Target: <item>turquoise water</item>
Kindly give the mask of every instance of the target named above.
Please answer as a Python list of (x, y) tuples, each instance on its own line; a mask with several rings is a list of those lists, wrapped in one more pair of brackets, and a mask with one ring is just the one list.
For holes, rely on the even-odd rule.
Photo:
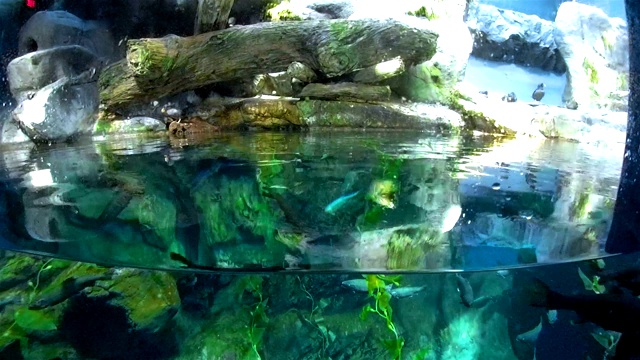
[(4, 149), (2, 172), (3, 248), (17, 250), (4, 253), (0, 274), (2, 343), (1, 354), (36, 359), (390, 359), (526, 359), (568, 359), (601, 358), (619, 335), (583, 321), (572, 311), (534, 307), (537, 279), (563, 294), (588, 294), (618, 287), (622, 270), (632, 266), (635, 258), (609, 257), (602, 250), (615, 197), (621, 157), (614, 148), (608, 151), (574, 143), (401, 132), (345, 131), (315, 131), (307, 133), (258, 133), (217, 135), (206, 139), (101, 139), (70, 145)]

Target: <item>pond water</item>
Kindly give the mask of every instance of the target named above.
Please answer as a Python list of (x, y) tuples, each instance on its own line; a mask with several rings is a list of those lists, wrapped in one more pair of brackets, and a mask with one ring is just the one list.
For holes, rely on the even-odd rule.
[[(570, 325), (579, 318), (574, 312), (533, 307), (539, 279), (561, 293), (600, 291), (622, 279), (636, 258), (608, 257), (602, 250), (612, 212), (623, 149), (604, 149), (577, 143), (394, 131), (314, 131), (310, 132), (223, 134), (197, 139), (138, 138), (82, 139), (73, 145), (4, 148), (2, 154), (2, 248), (82, 262), (78, 263), (7, 253), (2, 259), (0, 290), (4, 291), (4, 354), (12, 354), (10, 344), (30, 339), (20, 352), (33, 359), (73, 354), (62, 358), (271, 359), (386, 359), (398, 356), (409, 359), (530, 359), (536, 353), (537, 359), (602, 358), (620, 336), (590, 324)], [(84, 283), (70, 291), (52, 291), (71, 278)], [(154, 332), (151, 323), (167, 321), (170, 315), (171, 331)], [(37, 339), (48, 328), (51, 344)], [(90, 285), (111, 295), (81, 290)], [(115, 268), (106, 272), (92, 263)], [(56, 304), (67, 299), (63, 313)], [(448, 271), (475, 271), (455, 275)], [(133, 270), (137, 267), (162, 271)]]
[(601, 256), (618, 184), (623, 149), (608, 149), (606, 157), (587, 145), (529, 139), (507, 140), (492, 137), (450, 136), (398, 131), (314, 131), (310, 133), (223, 134), (204, 140), (131, 139), (105, 140), (77, 145), (53, 145), (42, 148), (4, 150), (3, 192), (7, 247), (77, 260), (145, 268), (256, 271), (437, 271), (498, 268), (558, 262)]

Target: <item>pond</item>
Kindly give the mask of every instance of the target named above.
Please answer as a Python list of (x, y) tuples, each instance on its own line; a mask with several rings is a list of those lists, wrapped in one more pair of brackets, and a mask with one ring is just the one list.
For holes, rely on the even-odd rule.
[[(403, 358), (473, 359), (478, 358), (506, 359), (551, 351), (558, 357), (557, 338), (580, 337), (582, 353), (603, 354), (618, 335), (588, 326), (571, 328), (572, 312), (530, 307), (538, 278), (566, 293), (587, 287), (592, 292), (616, 282), (634, 259), (608, 258), (603, 248), (612, 215), (622, 159), (622, 147), (603, 148), (572, 142), (399, 131), (321, 130), (306, 132), (229, 133), (183, 139), (126, 137), (79, 139), (76, 143), (33, 147), (9, 146), (2, 150), (2, 248), (82, 262), (78, 263), (7, 253), (0, 272), (8, 310), (17, 305), (4, 338), (9, 344), (46, 330), (58, 329), (55, 346), (35, 343), (21, 351), (36, 359), (44, 350), (54, 354), (70, 350), (83, 358), (214, 358), (243, 355), (252, 358), (389, 358), (389, 352), (404, 351)], [(133, 324), (137, 348), (122, 352), (104, 344), (129, 344), (121, 337)], [(154, 332), (165, 321), (174, 324), (174, 331)], [(106, 294), (86, 290), (107, 288)], [(106, 331), (94, 323), (109, 323)]]
[(601, 257), (613, 211), (623, 150), (620, 146), (602, 154), (590, 145), (534, 139), (503, 139), (487, 136), (440, 135), (401, 131), (341, 131), (232, 134), (196, 139), (156, 139), (116, 138), (76, 145), (56, 145), (27, 149), (5, 149), (3, 192), (8, 247), (70, 259), (115, 265), (162, 269), (190, 268), (214, 271), (337, 271), (341, 272), (438, 271), (502, 268)]

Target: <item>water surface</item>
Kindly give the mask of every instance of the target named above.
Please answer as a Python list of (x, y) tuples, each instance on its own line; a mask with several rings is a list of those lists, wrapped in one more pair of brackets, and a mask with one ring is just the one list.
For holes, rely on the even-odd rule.
[(494, 269), (586, 259), (607, 255), (602, 251), (612, 213), (623, 149), (592, 147), (582, 144), (534, 139), (509, 139), (394, 131), (315, 131), (308, 133), (258, 133), (217, 135), (206, 139), (107, 139), (33, 148), (5, 148), (2, 153), (3, 247), (100, 264), (165, 269), (189, 268), (202, 271), (308, 271), (409, 272)]

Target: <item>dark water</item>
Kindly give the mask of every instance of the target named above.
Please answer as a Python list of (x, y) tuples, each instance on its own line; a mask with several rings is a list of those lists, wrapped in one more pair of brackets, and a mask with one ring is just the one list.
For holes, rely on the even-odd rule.
[[(115, 139), (39, 148), (5, 148), (2, 154), (2, 248), (47, 255), (43, 258), (8, 251), (0, 261), (1, 330), (0, 353), (4, 358), (67, 359), (533, 359), (575, 359), (601, 359), (619, 337), (620, 324), (600, 321), (594, 314), (616, 308), (629, 309), (617, 296), (596, 297), (596, 292), (635, 292), (634, 256), (605, 258), (602, 249), (614, 204), (622, 149), (601, 149), (573, 143), (486, 137), (436, 136), (424, 132), (335, 132), (227, 134), (205, 139)], [(542, 296), (552, 291), (561, 293), (563, 310), (547, 311), (560, 305)], [(400, 271), (401, 277), (367, 274)], [(467, 270), (460, 276), (452, 270)]]

